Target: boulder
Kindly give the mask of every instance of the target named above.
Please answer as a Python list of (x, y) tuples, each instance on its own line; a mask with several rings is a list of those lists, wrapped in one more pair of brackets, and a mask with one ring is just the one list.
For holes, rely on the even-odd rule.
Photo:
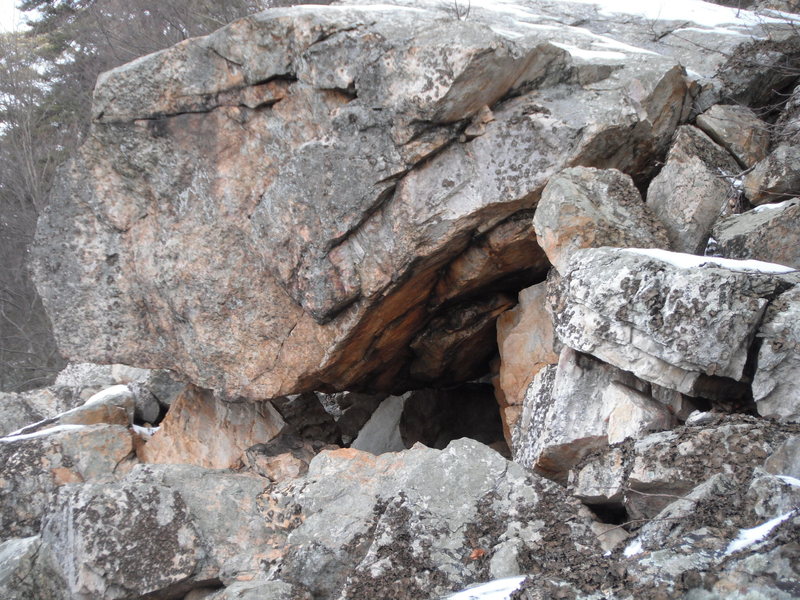
[(230, 468), (239, 464), (245, 450), (255, 444), (267, 442), (276, 436), (286, 424), (269, 401), (257, 402), (225, 402), (220, 400), (210, 391), (189, 386), (173, 405), (157, 431), (137, 452), (141, 461), (151, 463), (190, 464), (213, 468)]
[(303, 520), (288, 534), (286, 555), (272, 568), (279, 568), (282, 580), (307, 587), (313, 597), (349, 599), (376, 598), (437, 598), (474, 582), (521, 573), (543, 574), (557, 568), (568, 574), (579, 566), (583, 583), (598, 585), (608, 568), (590, 526), (592, 520), (555, 484), (528, 473), (518, 465), (509, 462), (485, 446), (470, 440), (457, 440), (442, 451), (417, 446), (404, 452), (375, 456), (350, 449), (323, 452), (314, 459), (304, 483), (292, 482), (293, 494)]
[(126, 427), (118, 425), (63, 425), (31, 434), (0, 438), (0, 538), (5, 539), (38, 534), (42, 515), (49, 505), (51, 494), (65, 484), (92, 481), (107, 481), (122, 473), (129, 464), (133, 449), (131, 434)]
[(677, 420), (667, 407), (648, 395), (620, 383), (612, 382), (605, 389), (602, 396), (603, 406), (603, 412), (607, 420), (607, 432), (608, 444), (615, 444), (630, 438), (637, 439), (650, 432), (670, 429), (677, 424)]
[(591, 451), (608, 445), (608, 420), (609, 406), (603, 401), (606, 390), (618, 383), (632, 387), (644, 385), (632, 375), (587, 355), (576, 352), (570, 348), (563, 348), (557, 366), (547, 366), (535, 376), (526, 393), (522, 416), (513, 435), (513, 455), (516, 462), (556, 480), (564, 481), (569, 470)]
[(791, 477), (800, 480), (800, 435), (795, 435), (790, 437), (773, 452), (765, 462), (763, 467), (765, 471), (773, 474)]
[(705, 248), (711, 228), (720, 213), (729, 209), (730, 201), (737, 201), (739, 193), (734, 186), (736, 176), (741, 170), (731, 156), (699, 129), (687, 125), (679, 128), (663, 169), (650, 183), (647, 192), (647, 206), (666, 228), (672, 250), (691, 254), (702, 253)]
[(555, 330), (560, 339), (578, 351), (589, 353), (621, 369), (630, 369), (637, 377), (664, 387), (694, 396), (703, 396), (711, 384), (705, 383), (701, 375), (723, 378), (742, 379), (750, 347), (769, 301), (790, 285), (782, 274), (792, 269), (768, 263), (737, 261), (650, 250), (600, 248), (580, 250), (574, 255), (568, 272), (553, 284), (553, 309)]
[(800, 375), (800, 293), (800, 287), (796, 286), (782, 294), (769, 305), (758, 333), (761, 340), (756, 370), (752, 383), (753, 395), (759, 415), (794, 422), (800, 422), (800, 392), (796, 384)]
[(259, 572), (259, 563), (277, 547), (270, 539), (272, 521), (259, 499), (268, 481), (258, 476), (208, 470), (186, 465), (139, 465), (124, 479), (112, 484), (68, 486), (59, 491), (43, 522), (42, 538), (52, 549), (59, 572), (63, 575), (71, 597), (131, 598), (152, 593), (154, 597), (180, 597), (190, 590), (220, 583), (231, 584), (238, 578), (251, 579)]
[(669, 241), (663, 229), (651, 215), (630, 177), (614, 169), (599, 170), (591, 168), (575, 167), (563, 171), (552, 177), (544, 189), (533, 220), (538, 242), (557, 271), (563, 275), (573, 253), (580, 248), (607, 246), (622, 247), (669, 248)]
[(796, 146), (800, 141), (800, 83), (794, 89), (781, 114), (775, 124), (775, 138), (778, 143), (786, 143)]
[(352, 442), (351, 447), (358, 450), (375, 454), (382, 454), (388, 452), (397, 452), (407, 448), (400, 432), (400, 423), (406, 402), (411, 393), (400, 396), (390, 396), (383, 400)]
[(740, 214), (735, 214), (721, 219), (714, 225), (712, 233), (720, 253), (724, 257), (738, 259), (753, 259), (800, 268), (800, 199), (796, 198), (779, 203), (763, 204), (750, 211)]
[(301, 591), (295, 586), (279, 581), (251, 581), (247, 582), (235, 582), (222, 590), (207, 596), (205, 600), (312, 600), (310, 595)]
[(752, 170), (744, 177), (744, 190), (747, 197), (753, 205), (759, 205), (775, 202), (800, 195), (800, 151), (800, 147), (786, 143), (779, 145), (764, 159), (755, 165)]
[(715, 105), (696, 118), (696, 124), (717, 143), (730, 152), (736, 159), (743, 169), (748, 169), (766, 157), (769, 149), (770, 137), (769, 125), (757, 117), (753, 111), (745, 106), (733, 105)]
[(305, 474), (308, 470), (309, 463), (320, 450), (326, 447), (323, 442), (311, 442), (290, 434), (282, 434), (266, 444), (257, 444), (245, 450), (242, 460), (244, 467), (275, 482), (290, 478), (296, 478)]
[[(639, 180), (650, 176), (652, 159), (664, 151), (675, 128), (690, 113), (689, 83), (678, 61), (617, 44), (614, 51), (585, 54), (599, 39), (586, 29), (557, 25), (533, 27), (491, 10), (461, 22), (436, 8), (301, 6), (264, 12), (104, 74), (96, 86), (93, 129), (75, 160), (62, 169), (33, 251), (36, 277), (63, 353), (73, 358), (172, 369), (201, 387), (220, 391), (220, 397), (261, 399), (314, 390), (384, 390), (421, 385), (409, 370), (408, 346), (436, 317), (448, 315), (453, 303), (471, 301), (476, 289), (536, 268), (536, 256), (525, 266), (514, 255), (518, 237), (502, 234), (501, 270), (474, 279), (454, 276), (444, 306), (428, 301), (459, 256), (477, 251), (471, 241), (533, 209), (548, 178), (570, 165), (616, 168)], [(482, 135), (460, 137), (460, 128), (481, 114)]]
[(0, 436), (4, 436), (10, 433), (33, 423), (40, 421), (44, 418), (43, 414), (34, 408), (28, 400), (29, 393), (0, 393)]
[(506, 440), (511, 444), (511, 435), (521, 414), (526, 391), (533, 378), (544, 366), (558, 362), (557, 341), (554, 336), (551, 318), (546, 309), (546, 283), (540, 283), (520, 291), (517, 306), (501, 315), (497, 321), (497, 343), (500, 355), (499, 379), (498, 384), (503, 396), (498, 395), (501, 412)]

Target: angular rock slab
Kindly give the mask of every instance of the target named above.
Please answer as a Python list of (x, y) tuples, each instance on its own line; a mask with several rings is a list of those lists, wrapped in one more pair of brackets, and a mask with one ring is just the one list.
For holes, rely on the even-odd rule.
[(25, 538), (12, 538), (0, 544), (0, 589), (3, 593), (3, 600), (70, 600), (65, 591), (63, 582), (53, 567), (50, 559), (49, 548), (43, 546), (39, 535)]
[(780, 295), (769, 307), (758, 334), (761, 340), (756, 371), (752, 385), (754, 399), (759, 415), (792, 422), (800, 422), (800, 388), (798, 384), (800, 376), (800, 287), (796, 286)]
[(547, 572), (548, 567), (564, 557), (588, 568), (604, 563), (587, 516), (579, 514), (579, 503), (564, 496), (557, 485), (532, 475), (481, 444), (467, 439), (453, 441), (443, 452), (418, 446), (408, 451), (376, 457), (349, 449), (322, 453), (313, 460), (305, 483), (293, 483), (287, 492), (301, 508), (303, 521), (287, 537), (288, 554), (277, 564), (283, 580), (307, 586), (314, 597), (347, 599), (378, 598), (435, 598), (477, 581), (520, 573)]
[(696, 122), (698, 126), (716, 142), (730, 152), (744, 169), (749, 168), (765, 158), (768, 151), (770, 139), (768, 124), (758, 118), (752, 110), (744, 106), (730, 105), (716, 105), (697, 117)]
[(712, 235), (717, 242), (720, 253), (724, 257), (738, 259), (752, 259), (781, 264), (800, 269), (800, 199), (796, 198), (779, 203), (761, 205), (753, 210), (721, 219), (713, 226)]
[(38, 533), (42, 515), (48, 506), (51, 494), (64, 484), (98, 480), (112, 480), (117, 470), (122, 470), (134, 451), (131, 433), (126, 427), (117, 425), (95, 425), (89, 426), (63, 425), (41, 432), (13, 437), (0, 438), (0, 539), (34, 535)]
[(779, 275), (792, 269), (766, 263), (749, 263), (693, 256), (656, 250), (627, 250), (602, 248), (580, 250), (574, 255), (568, 271), (553, 287), (553, 308), (555, 331), (564, 343), (582, 352), (586, 352), (652, 383), (690, 395), (699, 395), (695, 385), (702, 374), (741, 380), (750, 347), (769, 301), (790, 285)]
[(189, 386), (174, 403), (158, 430), (136, 453), (144, 463), (191, 464), (208, 468), (229, 468), (238, 466), (245, 450), (255, 444), (268, 442), (279, 434), (286, 422), (268, 400), (256, 403), (242, 402), (233, 403), (221, 401), (210, 391)]
[(576, 167), (562, 171), (552, 178), (545, 187), (533, 220), (538, 242), (557, 271), (563, 275), (574, 251), (581, 248), (606, 246), (615, 247), (653, 247), (669, 249), (669, 242), (666, 233), (649, 211), (630, 177), (616, 170)]
[(647, 191), (647, 206), (666, 228), (672, 250), (694, 254), (702, 252), (706, 245), (711, 228), (720, 213), (726, 210), (732, 198), (739, 193), (732, 187), (734, 178), (741, 170), (731, 156), (697, 128), (687, 125), (679, 128), (669, 152), (666, 163), (657, 176), (651, 181)]
[[(618, 169), (643, 179), (689, 109), (689, 83), (677, 61), (622, 46), (619, 52), (582, 55), (598, 38), (585, 30), (563, 26), (539, 28), (493, 20), (454, 21), (446, 13), (408, 8), (325, 6), (273, 10), (240, 20), (205, 38), (190, 40), (105, 74), (97, 85), (92, 132), (76, 160), (62, 170), (47, 214), (40, 223), (34, 269), (62, 351), (71, 357), (173, 369), (198, 385), (230, 397), (266, 398), (312, 390), (396, 387), (408, 360), (407, 345), (437, 313), (427, 303), (447, 265), (469, 248), (469, 241), (534, 205), (551, 174), (576, 164)], [(459, 142), (460, 128), (487, 105), (493, 119)], [(551, 42), (561, 35), (573, 53)], [(498, 103), (512, 89), (522, 94)]]
[(787, 143), (782, 143), (776, 148), (764, 159), (755, 165), (751, 171), (744, 177), (744, 189), (747, 197), (753, 205), (761, 205), (767, 203), (775, 202), (800, 195), (800, 147)]

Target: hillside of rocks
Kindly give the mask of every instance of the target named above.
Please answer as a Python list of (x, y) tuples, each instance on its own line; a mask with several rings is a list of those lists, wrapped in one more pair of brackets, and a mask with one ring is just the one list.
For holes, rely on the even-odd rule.
[(335, 5), (270, 9), (101, 75), (94, 91), (92, 132), (76, 157), (62, 167), (31, 251), (31, 267), (62, 352), (71, 362), (51, 387), (0, 397), (0, 594), (7, 600), (331, 600), (600, 599), (786, 600), (800, 596), (800, 13), (792, 2), (755, 2), (748, 10), (693, 0), (631, 4), (621, 0), (393, 1), (387, 5), (357, 0)]

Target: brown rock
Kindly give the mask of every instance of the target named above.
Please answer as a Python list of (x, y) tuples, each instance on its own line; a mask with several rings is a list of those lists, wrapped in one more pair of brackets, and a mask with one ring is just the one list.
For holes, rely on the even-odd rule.
[(501, 412), (506, 439), (510, 444), (511, 434), (520, 416), (526, 390), (536, 374), (546, 365), (558, 363), (557, 345), (550, 316), (546, 309), (546, 284), (542, 283), (522, 290), (519, 294), (519, 304), (499, 317), (497, 323), (497, 342), (501, 358), (499, 376), (499, 387), (502, 392)]
[(697, 117), (696, 122), (698, 127), (711, 137), (715, 142), (730, 152), (744, 169), (749, 168), (765, 158), (768, 151), (770, 139), (768, 124), (758, 118), (752, 110), (744, 106), (730, 105), (716, 105)]
[(189, 464), (212, 468), (230, 468), (238, 465), (245, 450), (255, 444), (267, 442), (276, 436), (284, 426), (284, 421), (268, 401), (256, 403), (243, 402), (233, 403), (217, 400), (212, 392), (189, 386), (176, 401), (161, 424), (159, 430), (139, 451), (140, 461), (150, 463)]
[(783, 143), (773, 150), (766, 158), (755, 165), (752, 171), (745, 176), (744, 183), (745, 194), (752, 204), (757, 205), (773, 202), (800, 195), (800, 147), (787, 143)]
[(533, 220), (537, 240), (558, 272), (563, 274), (574, 251), (582, 248), (607, 246), (622, 247), (648, 247), (667, 248), (669, 244), (666, 234), (649, 212), (630, 177), (616, 170), (601, 170), (590, 168), (577, 167), (562, 171), (550, 180), (544, 190)]

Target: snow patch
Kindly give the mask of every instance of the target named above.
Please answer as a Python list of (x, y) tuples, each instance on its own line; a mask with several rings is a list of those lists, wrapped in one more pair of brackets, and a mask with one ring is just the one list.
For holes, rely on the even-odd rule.
[(566, 44), (554, 42), (549, 42), (554, 46), (558, 47), (565, 50), (573, 57), (590, 61), (593, 60), (623, 60), (627, 58), (627, 55), (621, 52), (606, 50), (589, 50), (580, 48)]
[(761, 541), (768, 536), (775, 527), (792, 516), (797, 510), (792, 510), (760, 525), (750, 529), (741, 529), (737, 538), (730, 543), (725, 551), (725, 555), (729, 555)]
[(650, 248), (646, 249), (638, 248), (631, 248), (624, 251), (643, 255), (684, 269), (695, 268), (711, 264), (733, 271), (772, 274), (783, 274), (798, 270), (784, 265), (754, 260), (741, 260), (703, 256), (666, 251), (666, 250)]
[(641, 541), (636, 540), (631, 543), (624, 549), (623, 553), (626, 558), (630, 558), (643, 552), (643, 547)]
[(764, 204), (756, 207), (750, 212), (758, 213), (770, 210), (780, 209), (785, 208), (797, 200), (791, 199), (778, 203), (774, 203)]
[(147, 427), (136, 425), (132, 425), (133, 430), (138, 434), (144, 437), (150, 437), (156, 433), (160, 429), (157, 426), (153, 427)]
[(800, 479), (795, 478), (790, 476), (782, 475), (778, 475), (777, 477), (782, 480), (786, 483), (792, 486), (799, 487), (800, 487)]
[(510, 594), (517, 590), (525, 579), (525, 576), (518, 576), (509, 578), (499, 579), (472, 587), (452, 595), (446, 597), (445, 600), (508, 600)]
[(13, 433), (7, 436), (0, 438), (0, 442), (16, 442), (18, 441), (43, 437), (56, 433), (84, 429), (87, 425), (71, 424), (62, 424), (36, 432), (25, 434), (17, 434)]

